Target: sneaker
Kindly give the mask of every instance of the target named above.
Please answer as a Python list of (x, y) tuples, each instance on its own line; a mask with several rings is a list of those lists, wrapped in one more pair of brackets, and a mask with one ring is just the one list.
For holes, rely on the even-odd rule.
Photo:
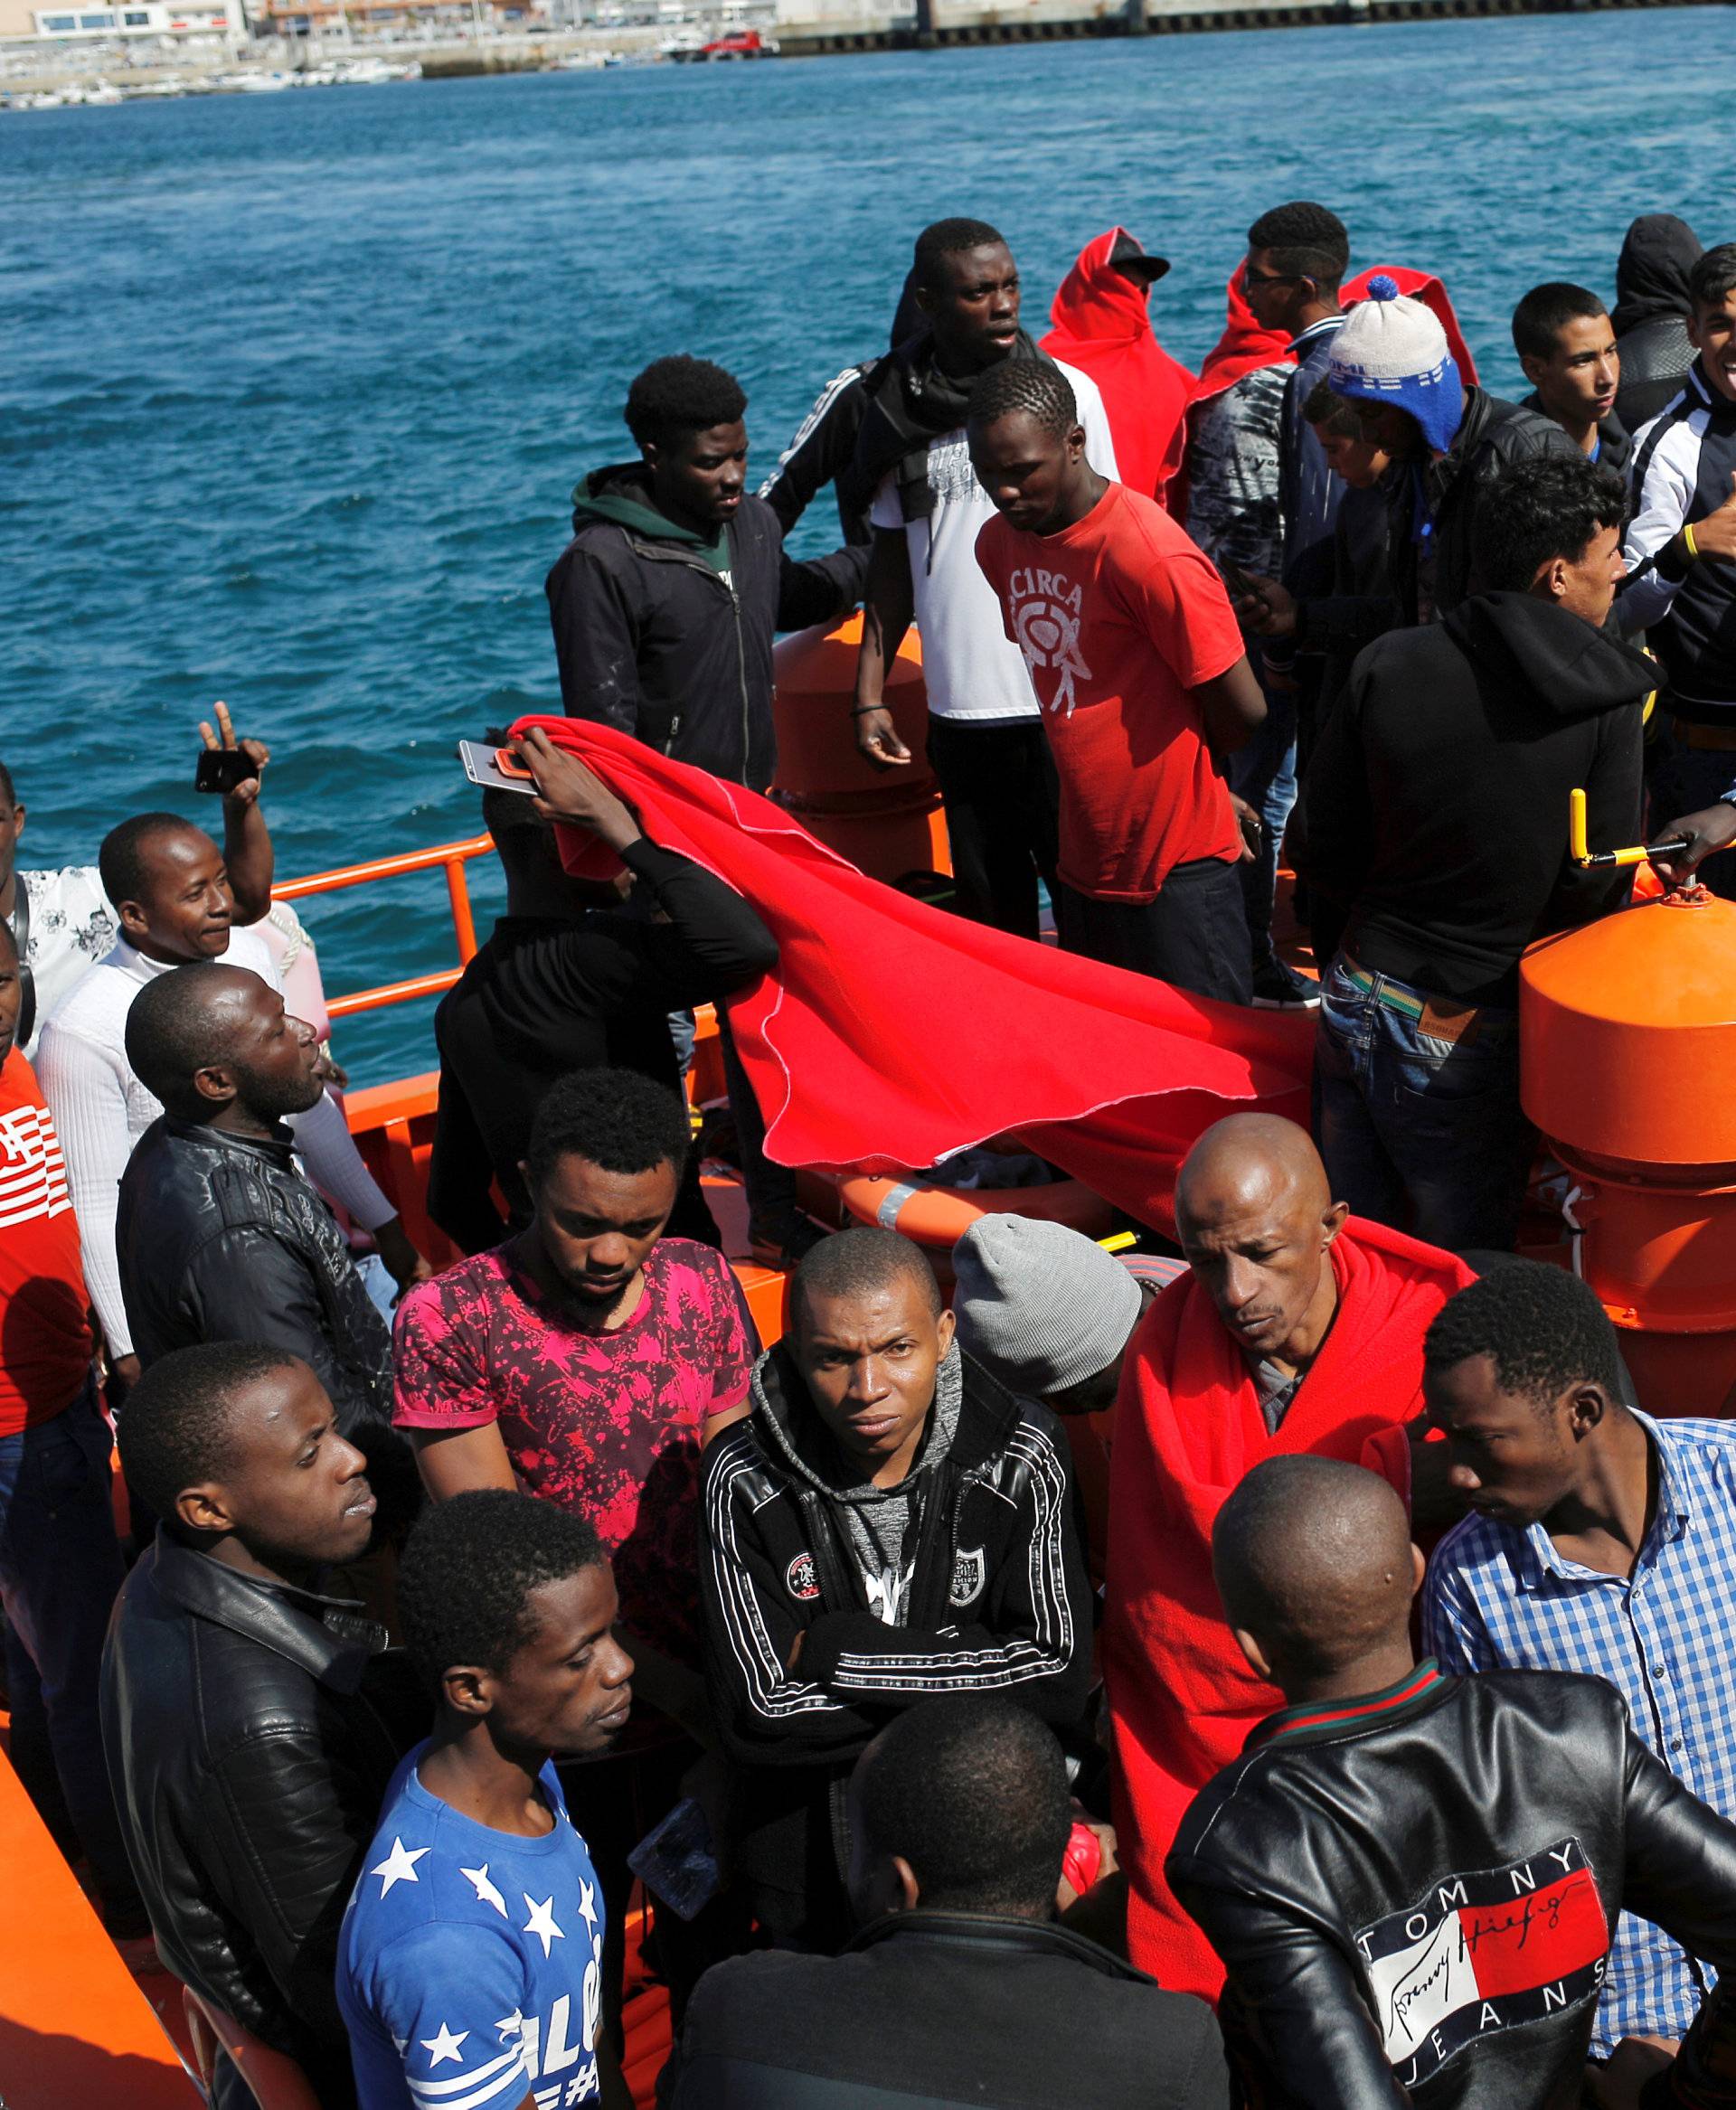
[(1274, 958), (1255, 968), (1252, 978), (1254, 1008), (1288, 1011), (1316, 1009), (1321, 1002), (1318, 984), (1296, 973), (1282, 962)]
[(807, 1215), (797, 1211), (780, 1220), (751, 1220), (749, 1228), (750, 1256), (757, 1264), (770, 1267), (797, 1265), (808, 1251), (829, 1233)]

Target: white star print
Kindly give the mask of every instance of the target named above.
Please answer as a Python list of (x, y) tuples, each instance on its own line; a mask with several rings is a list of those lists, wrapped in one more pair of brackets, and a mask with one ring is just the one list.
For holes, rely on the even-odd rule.
[(394, 1837), (392, 1851), (385, 1860), (368, 1871), (382, 1879), (382, 1898), (389, 1893), (395, 1883), (401, 1881), (419, 1882), (415, 1865), (429, 1850), (425, 1848), (406, 1851), (401, 1838)]
[(423, 2049), (431, 2054), (430, 2066), (437, 2066), (446, 2060), (462, 2064), (460, 2048), (469, 2033), (466, 2031), (454, 2034), (443, 2021), (435, 2039), (418, 2040)]
[(526, 1892), (523, 1899), (530, 1915), (524, 1931), (536, 1934), (542, 1941), (545, 1958), (551, 1954), (552, 1938), (565, 1938), (564, 1932), (552, 1919), (552, 1896), (538, 1906)]
[(510, 2016), (499, 2020), (495, 2025), (499, 2038), (503, 2041), (511, 2035), (522, 2035), (524, 2025), (522, 2011), (515, 2009)]
[(581, 1894), (580, 1913), (585, 1921), (594, 1942), (598, 1928), (598, 1917), (594, 1903), (595, 1892), (593, 1887), (580, 1880)]
[(488, 1902), (503, 1917), (507, 1916), (504, 1897), (488, 1877), (488, 1863), (485, 1862), (476, 1869), (461, 1868), (459, 1872), (470, 1881), (479, 1900)]

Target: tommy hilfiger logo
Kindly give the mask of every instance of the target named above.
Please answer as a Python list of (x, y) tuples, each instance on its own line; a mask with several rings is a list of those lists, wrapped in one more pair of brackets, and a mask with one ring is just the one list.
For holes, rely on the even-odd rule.
[(1547, 2018), (1596, 1996), (1602, 1984), (1610, 1935), (1601, 1901), (1579, 1842), (1571, 1837), (1495, 1870), (1450, 1876), (1434, 1886), (1413, 1908), (1387, 1916), (1360, 1931), (1355, 1938), (1367, 1972), (1385, 2049), (1399, 2080), (1408, 2090), (1427, 2080), (1467, 2045), (1492, 2032)]
[(786, 1585), (790, 1596), (800, 1601), (811, 1601), (818, 1598), (822, 1593), (812, 1552), (805, 1550), (796, 1556), (787, 1569)]

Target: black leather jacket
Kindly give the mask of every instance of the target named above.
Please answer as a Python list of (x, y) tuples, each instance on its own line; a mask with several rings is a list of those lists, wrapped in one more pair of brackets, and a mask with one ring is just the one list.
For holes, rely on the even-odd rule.
[(136, 1349), (146, 1367), (174, 1349), (206, 1341), (229, 1340), (283, 1347), (307, 1361), (322, 1382), (347, 1435), (361, 1422), (389, 1424), (392, 1409), (390, 1334), (361, 1282), (330, 1208), (294, 1165), (288, 1131), (268, 1142), (245, 1139), (164, 1115), (141, 1137), (120, 1182), (117, 1238), (122, 1287)]
[(256, 1580), (160, 1533), (122, 1588), (105, 1649), (101, 1681), (102, 1737), (128, 1852), (166, 1966), (269, 2044), (302, 2062), (326, 2110), (354, 2101), (346, 2039), (333, 1988), (338, 1925), (397, 1757), (427, 1729), (428, 1708), (398, 1654), (382, 1654), (386, 1635), (352, 1604)]
[[(1467, 388), (1463, 416), (1448, 453), (1420, 470), (1433, 525), (1434, 560), (1433, 615), (1447, 615), (1476, 590), (1474, 536), (1476, 512), (1482, 495), (1512, 463), (1543, 455), (1577, 457), (1578, 449), (1561, 429), (1545, 417), (1471, 386)], [(1403, 622), (1411, 625), (1419, 619), (1418, 546), (1414, 531), (1415, 488), (1410, 476), (1388, 479), (1390, 564)]]
[[(1187, 1812), (1165, 1868), (1172, 1887), (1224, 1959), (1231, 1979), (1222, 2017), (1234, 2058), (1263, 2110), (1576, 2110), (1611, 1931), (1622, 1908), (1649, 1918), (1720, 1972), (1736, 1967), (1736, 1829), (1691, 1795), (1633, 1735), (1621, 1698), (1601, 1679), (1526, 1671), (1446, 1678), (1429, 1660), (1400, 1686), (1365, 1699), (1282, 1710), (1257, 1729), (1244, 1756), (1207, 1785)], [(1712, 2110), (1736, 2102), (1736, 1978), (1708, 2000), (1660, 2096)]]
[(877, 1921), (836, 1958), (770, 1951), (725, 1961), (706, 1973), (695, 1991), (657, 2098), (679, 2110), (909, 2110), (919, 2103), (928, 2110), (1220, 2110), (1231, 2099), (1220, 2030), (1203, 2000), (1160, 1990), (1151, 1979), (1070, 1931), (1051, 1924), (921, 1909)]

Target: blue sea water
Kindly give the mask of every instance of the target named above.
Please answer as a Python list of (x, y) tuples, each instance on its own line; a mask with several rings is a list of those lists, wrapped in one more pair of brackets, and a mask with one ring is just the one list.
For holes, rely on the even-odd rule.
[[(0, 575), (5, 579), (1, 749), (31, 810), (25, 862), (87, 861), (113, 820), (160, 804), (190, 812), (195, 721), (219, 696), (276, 751), (266, 788), (284, 876), (467, 834), (478, 825), (453, 742), (522, 709), (559, 707), (542, 579), (568, 534), (568, 492), (581, 472), (628, 452), (618, 410), (633, 372), (673, 349), (718, 357), (742, 376), (762, 467), (835, 371), (882, 345), (915, 229), (949, 212), (990, 218), (1014, 240), (1033, 324), (1078, 249), (1118, 221), (1175, 262), (1153, 299), (1161, 336), (1192, 363), (1213, 343), (1248, 221), (1272, 202), (1316, 195), (1345, 215), (1358, 262), (1412, 262), (1445, 276), (1486, 381), (1516, 382), (1505, 318), (1529, 284), (1564, 276), (1609, 292), (1622, 229), (1640, 211), (1676, 210), (1710, 242), (1731, 233), (1726, 148), (1736, 10), (1712, 9), (1355, 27), (395, 86), (24, 114), (0, 118), (0, 272), (10, 326), (0, 381)], [(453, 956), (437, 874), (315, 904), (308, 913), (333, 992), (437, 968)], [(345, 1022), (338, 1050), (364, 1081), (429, 1062), (428, 1009), (421, 1005)], [(810, 547), (833, 523), (824, 505), (802, 527)]]

